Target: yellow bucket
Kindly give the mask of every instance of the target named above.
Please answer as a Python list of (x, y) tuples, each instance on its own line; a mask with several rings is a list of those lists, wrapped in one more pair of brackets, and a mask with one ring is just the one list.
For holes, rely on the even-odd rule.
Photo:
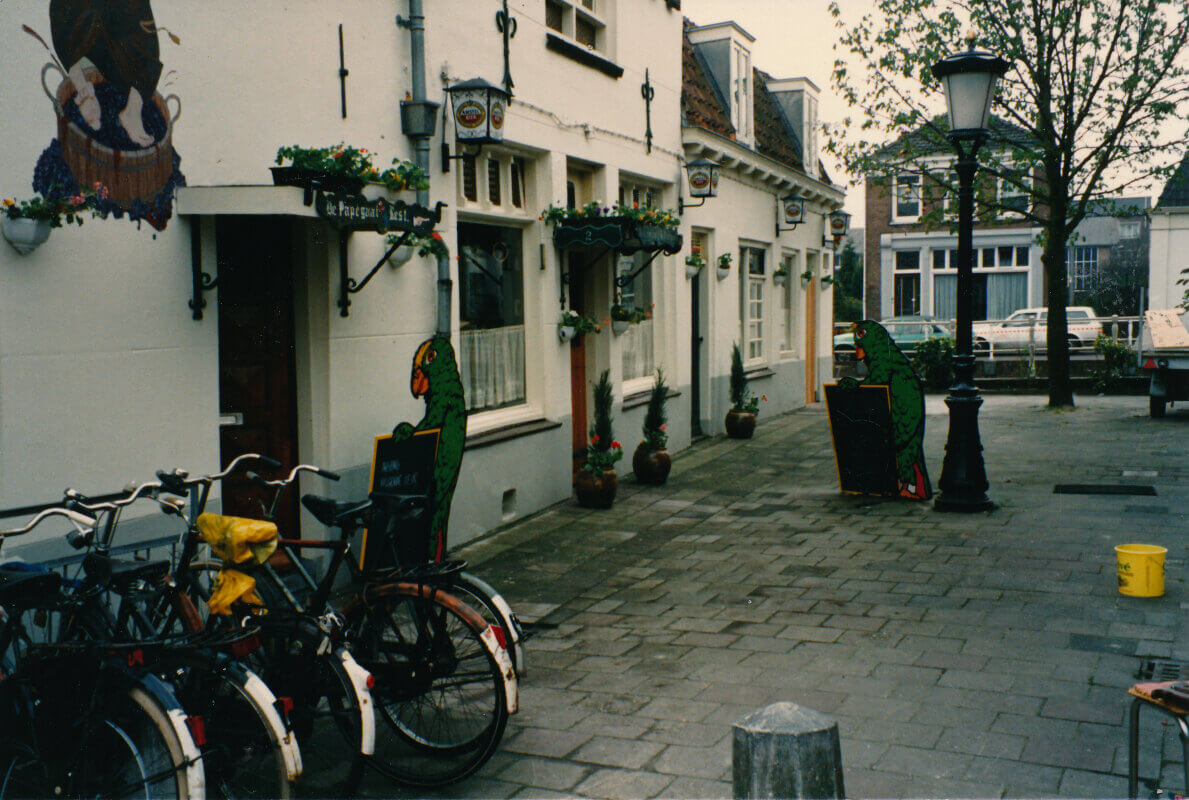
[(1120, 594), (1137, 597), (1158, 597), (1164, 595), (1164, 565), (1167, 549), (1161, 546), (1141, 544), (1125, 544), (1116, 546), (1118, 586)]

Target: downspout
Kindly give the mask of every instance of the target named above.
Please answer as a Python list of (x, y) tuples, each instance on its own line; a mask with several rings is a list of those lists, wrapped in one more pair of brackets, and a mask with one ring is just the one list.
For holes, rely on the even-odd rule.
[[(398, 19), (398, 23), (409, 28), (411, 41), (412, 100), (401, 103), (403, 132), (413, 139), (414, 163), (429, 175), (430, 139), (433, 135), (439, 104), (426, 100), (425, 42), (424, 38), (425, 22), (422, 0), (409, 0), (409, 16), (407, 20)], [(452, 292), (452, 281), (450, 275), (450, 260), (448, 252), (437, 255), (437, 294), (436, 335), (447, 338), (451, 336)], [(423, 207), (429, 207), (429, 189), (422, 189), (417, 191), (416, 202)]]

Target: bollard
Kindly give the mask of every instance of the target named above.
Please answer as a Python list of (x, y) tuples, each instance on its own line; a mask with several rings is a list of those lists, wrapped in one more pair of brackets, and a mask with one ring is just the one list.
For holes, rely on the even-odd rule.
[(828, 716), (790, 702), (777, 702), (748, 715), (733, 725), (733, 793), (735, 798), (843, 798), (844, 794), (839, 732), (836, 721)]

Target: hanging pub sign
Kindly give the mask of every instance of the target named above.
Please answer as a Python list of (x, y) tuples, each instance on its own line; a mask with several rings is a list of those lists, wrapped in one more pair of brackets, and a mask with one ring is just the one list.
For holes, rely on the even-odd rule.
[(598, 219), (571, 219), (557, 223), (554, 230), (554, 245), (563, 250), (576, 246), (602, 245), (623, 254), (629, 254), (640, 251), (674, 253), (682, 249), (682, 236), (676, 229), (664, 226), (640, 223), (633, 219), (625, 217), (607, 217)]
[(719, 178), (719, 165), (707, 159), (701, 158), (688, 163), (686, 169), (690, 196), (695, 198), (716, 197)]
[(318, 192), (315, 199), (315, 210), (318, 216), (323, 218), (340, 230), (374, 230), (380, 234), (392, 231), (409, 232), (421, 236), (429, 235), (440, 218), (442, 203), (431, 210), (416, 204), (408, 204), (400, 200), (393, 201), (382, 199), (370, 200), (360, 195), (334, 194)]
[(510, 95), (506, 90), (477, 78), (453, 85), (448, 89), (453, 105), (458, 144), (497, 144), (502, 142), (507, 105)]

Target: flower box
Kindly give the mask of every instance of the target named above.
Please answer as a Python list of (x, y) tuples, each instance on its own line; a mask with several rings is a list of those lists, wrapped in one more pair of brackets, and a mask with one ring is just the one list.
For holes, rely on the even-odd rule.
[(340, 175), (322, 171), (290, 166), (270, 167), (275, 186), (293, 186), (308, 189), (319, 189), (333, 193), (360, 194), (366, 182), (363, 178)]

